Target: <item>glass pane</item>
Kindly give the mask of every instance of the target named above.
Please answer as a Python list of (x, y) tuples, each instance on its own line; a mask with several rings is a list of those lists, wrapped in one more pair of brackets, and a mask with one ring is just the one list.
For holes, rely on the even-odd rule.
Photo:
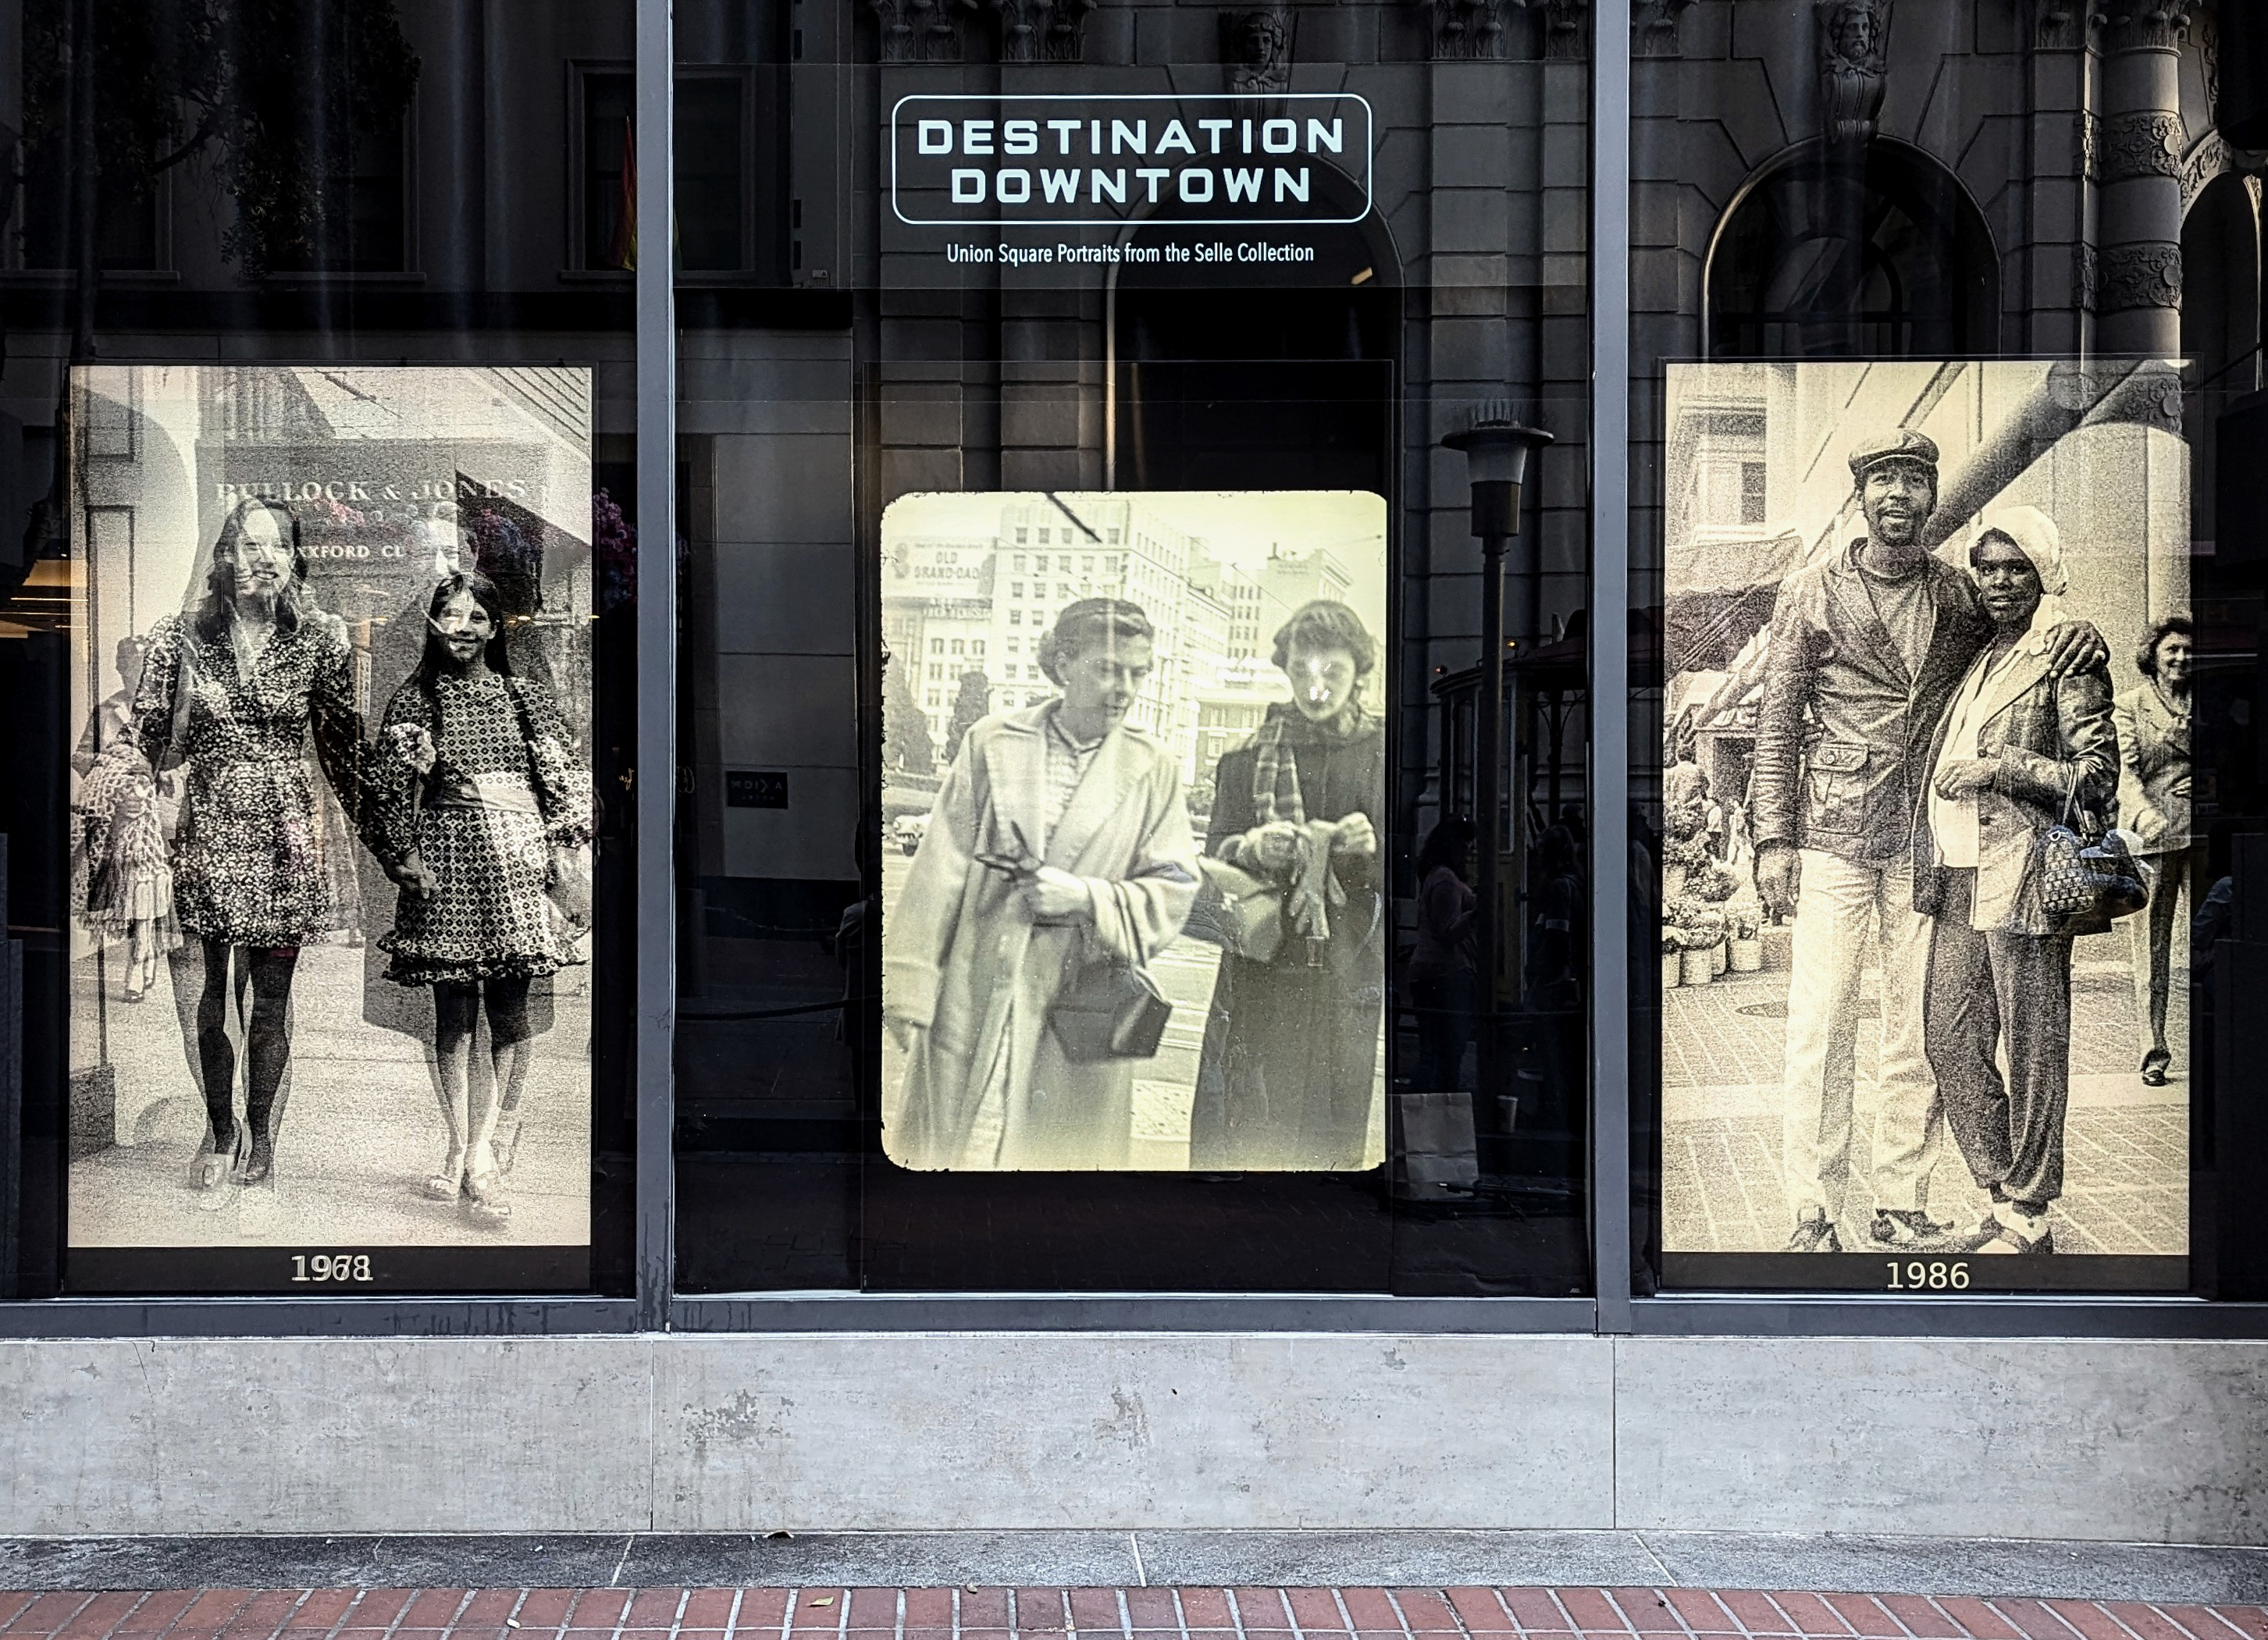
[[(784, 200), (791, 293), (761, 305), (709, 297), (692, 255), (737, 219), (681, 192), (681, 474), (688, 543), (679, 1150), (679, 1276), (687, 1291), (778, 1289), (1552, 1293), (1584, 1291), (1586, 657), (1584, 40), (1557, 13), (1510, 11), (1501, 30), (1384, 5), (1249, 16), (1198, 42), (1112, 12), (681, 10), (681, 80), (778, 63), (789, 112), (743, 198)], [(1472, 534), (1465, 461), (1437, 441), (1513, 411), (1560, 439), (1536, 459), (1507, 548), (1492, 842), (1472, 845), (1486, 562)], [(1308, 662), (1350, 674), (1300, 692)]]
[(12, 416), (0, 418), (0, 697), (6, 698), (8, 923), (24, 953), (22, 1134), (7, 1133), (20, 1294), (626, 1293), (630, 1283), (629, 1010), (631, 879), (632, 351), (627, 277), (559, 265), (584, 234), (578, 65), (629, 60), (629, 2), (555, 6), (508, 29), (477, 5), (306, 4), (254, 47), (214, 11), (112, 14), (83, 38), (84, 7), (31, 3), (0, 101), (21, 132), (21, 172), (1, 280)]
[(1867, 4), (1665, 7), (1638, 35), (1632, 414), (1634, 894), (1631, 995), (1637, 1233), (1648, 1279), (1667, 1288), (2227, 1295), (2257, 1239), (2215, 1207), (2214, 1179), (2261, 1141), (2213, 1096), (2237, 1022), (2214, 988), (2242, 964), (2253, 601), (2227, 541), (2257, 465), (2228, 465), (2258, 371), (2261, 246), (2257, 180), (2234, 175), (2219, 122), (2244, 83), (2216, 72), (2229, 8), (2101, 17), (1955, 1), (1916, 11)]

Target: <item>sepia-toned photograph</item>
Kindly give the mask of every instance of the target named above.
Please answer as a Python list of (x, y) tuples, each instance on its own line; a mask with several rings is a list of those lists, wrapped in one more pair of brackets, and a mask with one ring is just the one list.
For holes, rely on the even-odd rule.
[[(69, 1245), (74, 1285), (96, 1289), (486, 1283), (503, 1268), (475, 1248), (543, 1252), (510, 1268), (571, 1287), (585, 1281), (590, 1239), (593, 505), (588, 370), (249, 365), (76, 367), (77, 474), (70, 857)], [(405, 1261), (401, 1249), (456, 1250)]]
[(880, 574), (885, 671), (882, 833), (883, 1134), (887, 1157), (907, 1169), (985, 1171), (1359, 1171), (1384, 1158), (1384, 1019), (1390, 914), (1385, 871), (1387, 504), (1372, 493), (1057, 493), (909, 496), (884, 514)]
[(2213, 894), (2191, 823), (2189, 469), (2179, 367), (2162, 361), (1686, 364), (1668, 370), (1660, 889), (1663, 1249), (1673, 1283), (2014, 1289), (2180, 1288), (2189, 1243), (2190, 955), (2192, 920), (2208, 916)]

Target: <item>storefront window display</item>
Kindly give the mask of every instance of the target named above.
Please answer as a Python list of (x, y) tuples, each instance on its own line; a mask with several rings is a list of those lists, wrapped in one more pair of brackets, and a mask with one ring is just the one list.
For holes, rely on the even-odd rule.
[(2229, 550), (2259, 468), (2229, 466), (2258, 377), (2262, 262), (2258, 182), (2221, 130), (2227, 9), (2073, 11), (1855, 0), (1837, 5), (1657, 8), (1634, 64), (1632, 601), (1646, 629), (1633, 661), (1633, 744), (1659, 753), (1632, 785), (1647, 915), (1632, 914), (1634, 1221), (1645, 1281), (1668, 1290), (1866, 1291), (1897, 1296), (2250, 1292), (2251, 1238), (2216, 1204), (2259, 1144), (2214, 1095), (2236, 1023), (2216, 1000), (2242, 944), (2253, 781), (2246, 761), (2253, 636), (2244, 560)]
[(630, 6), (563, 6), (511, 40), (563, 71), (482, 85), (502, 39), (477, 8), (308, 5), (254, 51), (238, 8), (215, 1), (156, 22), (66, 4), (26, 5), (0, 107), (18, 157), (0, 282), (7, 517), (0, 522), (0, 694), (5, 696), (10, 926), (24, 942), (22, 1146), (12, 1152), (18, 1294), (340, 1297), (623, 1293), (629, 1285), (627, 1018), (600, 1001), (627, 971), (637, 537), (630, 425), (631, 134), (604, 75), (629, 71)]
[[(1221, 15), (1146, 4), (978, 15), (797, 11), (777, 46), (797, 96), (784, 169), (797, 181), (790, 291), (681, 307), (688, 607), (683, 703), (695, 796), (682, 821), (678, 1269), (688, 1293), (847, 1287), (881, 1291), (1570, 1294), (1585, 1291), (1584, 636), (1585, 36), (1563, 16), (1521, 11), (1477, 33), (1462, 15), (1388, 4)], [(1530, 496), (1506, 584), (1506, 802), (1490, 827), (1472, 820), (1483, 580), (1462, 461), (1440, 438), (1513, 409), (1563, 440)], [(773, 46), (681, 18), (681, 72), (760, 71)], [(1478, 908), (1470, 884), (1481, 847), (1500, 856), (1501, 902)]]

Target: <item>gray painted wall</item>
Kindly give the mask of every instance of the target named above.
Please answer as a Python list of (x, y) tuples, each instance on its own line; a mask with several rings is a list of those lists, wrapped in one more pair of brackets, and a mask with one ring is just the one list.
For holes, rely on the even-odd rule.
[(832, 1334), (490, 1340), (52, 1340), (0, 1343), (0, 1533), (855, 1530), (954, 1527), (1606, 1527), (1954, 1534), (2239, 1544), (2261, 1542), (2268, 1467), (2268, 1342), (1101, 1334)]

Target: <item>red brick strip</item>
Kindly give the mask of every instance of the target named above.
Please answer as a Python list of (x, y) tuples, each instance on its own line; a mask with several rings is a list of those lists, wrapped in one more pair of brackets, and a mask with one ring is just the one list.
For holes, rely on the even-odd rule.
[(0, 1593), (0, 1640), (1024, 1640), (1115, 1636), (1121, 1640), (2268, 1640), (2268, 1607), (1822, 1592), (1624, 1588), (964, 1588), (336, 1589)]

